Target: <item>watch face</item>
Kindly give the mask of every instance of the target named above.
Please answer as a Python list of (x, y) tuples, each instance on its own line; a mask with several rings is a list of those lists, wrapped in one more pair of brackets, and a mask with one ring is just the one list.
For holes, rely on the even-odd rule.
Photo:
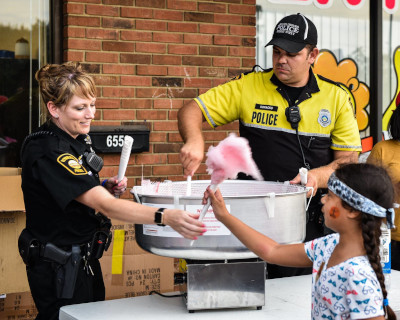
[(166, 226), (163, 223), (163, 210), (164, 212), (165, 208), (160, 208), (155, 212), (154, 221), (155, 223), (160, 226)]
[(162, 222), (162, 212), (158, 211), (156, 211), (154, 221), (157, 224), (161, 224)]

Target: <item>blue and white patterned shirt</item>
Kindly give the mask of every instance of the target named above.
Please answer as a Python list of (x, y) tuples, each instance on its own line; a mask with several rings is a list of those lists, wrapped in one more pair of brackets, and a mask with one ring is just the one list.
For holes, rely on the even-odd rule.
[(379, 282), (374, 271), (369, 262), (367, 256), (357, 256), (342, 262), (340, 264), (327, 268), (328, 262), (334, 249), (339, 242), (339, 234), (336, 233), (305, 243), (305, 251), (310, 260), (313, 261), (312, 286), (312, 319), (364, 319), (384, 315), (383, 306), (383, 298)]

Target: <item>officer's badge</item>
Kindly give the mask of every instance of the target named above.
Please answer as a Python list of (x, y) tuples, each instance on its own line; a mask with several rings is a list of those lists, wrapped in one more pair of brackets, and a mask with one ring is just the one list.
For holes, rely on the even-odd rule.
[(331, 116), (329, 110), (325, 109), (321, 109), (319, 112), (318, 122), (322, 127), (326, 127), (331, 124)]
[(91, 145), (92, 143), (91, 137), (88, 135), (86, 135), (84, 139), (84, 140), (86, 144)]
[(57, 158), (57, 162), (59, 163), (70, 172), (75, 175), (86, 175), (87, 173), (86, 169), (80, 164), (78, 159), (72, 155), (67, 153), (64, 153)]

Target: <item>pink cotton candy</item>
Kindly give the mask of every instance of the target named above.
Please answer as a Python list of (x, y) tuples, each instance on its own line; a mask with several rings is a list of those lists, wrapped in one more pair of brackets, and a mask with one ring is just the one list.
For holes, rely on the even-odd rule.
[(207, 155), (206, 165), (208, 173), (211, 174), (211, 184), (216, 185), (222, 183), (226, 179), (235, 179), (240, 171), (241, 172), (250, 175), (257, 180), (263, 180), (263, 179), (252, 157), (251, 150), (248, 143), (248, 140), (242, 137), (237, 137), (235, 134), (231, 133), (228, 137), (220, 142), (216, 147), (210, 145)]

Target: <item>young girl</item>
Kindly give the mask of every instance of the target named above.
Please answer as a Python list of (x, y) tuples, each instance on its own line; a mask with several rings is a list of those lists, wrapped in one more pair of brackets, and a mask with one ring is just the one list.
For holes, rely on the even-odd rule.
[(208, 187), (203, 200), (210, 198), (216, 218), (224, 223), (241, 242), (260, 257), (269, 263), (286, 266), (303, 267), (313, 267), (312, 282), (312, 319), (386, 319), (397, 319), (389, 305), (379, 255), (379, 248), (382, 222), (386, 220), (389, 227), (393, 226), (394, 213), (392, 207), (394, 196), (394, 190), (390, 178), (385, 169), (369, 164), (349, 164), (339, 168), (331, 176), (328, 182), (329, 193), (322, 198), (324, 218), (326, 226), (338, 232), (306, 243), (282, 245), (251, 228), (229, 213), (219, 190), (214, 194)]

